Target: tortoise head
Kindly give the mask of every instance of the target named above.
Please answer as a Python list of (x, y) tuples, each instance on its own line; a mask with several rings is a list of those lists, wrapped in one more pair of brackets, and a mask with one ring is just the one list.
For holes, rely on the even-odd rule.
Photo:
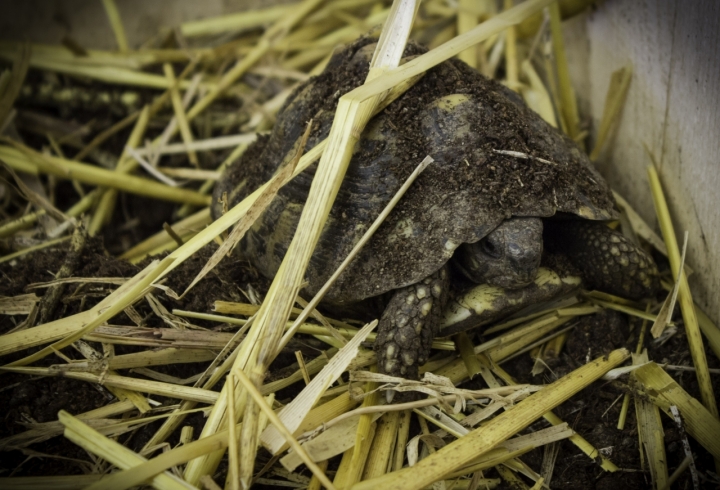
[(512, 218), (504, 221), (490, 233), (478, 242), (462, 244), (457, 250), (454, 257), (456, 265), (470, 280), (479, 284), (486, 283), (505, 288), (522, 288), (534, 280), (539, 266), (543, 248), (543, 224), (540, 218)]

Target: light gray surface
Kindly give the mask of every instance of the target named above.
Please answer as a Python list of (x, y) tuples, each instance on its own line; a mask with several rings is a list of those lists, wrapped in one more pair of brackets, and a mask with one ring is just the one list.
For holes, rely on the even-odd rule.
[(690, 3), (677, 0), (647, 1), (609, 0), (586, 18), (588, 41), (588, 85), (579, 84), (580, 96), (588, 101), (595, 129), (599, 125), (611, 72), (629, 63), (633, 65), (633, 77), (618, 131), (610, 148), (600, 159), (599, 168), (614, 188), (621, 192), (649, 223), (656, 226), (655, 214), (646, 171), (650, 161), (644, 148), (645, 143), (655, 156), (680, 244), (684, 230), (689, 231), (688, 263), (698, 272), (689, 278), (694, 298), (716, 322), (720, 319), (720, 202), (718, 195), (720, 183), (720, 4), (710, 0), (696, 0)]

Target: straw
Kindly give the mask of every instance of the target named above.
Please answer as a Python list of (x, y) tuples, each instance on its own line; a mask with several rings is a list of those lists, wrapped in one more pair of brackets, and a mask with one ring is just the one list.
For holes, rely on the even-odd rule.
[(430, 485), (489, 451), (498, 444), (511, 437), (545, 413), (566, 400), (586, 386), (598, 379), (606, 372), (623, 362), (630, 356), (626, 349), (620, 349), (612, 352), (606, 357), (599, 358), (579, 368), (517, 404), (513, 409), (495, 417), (480, 428), (447, 445), (435, 453), (420, 461), (414, 466), (354, 485), (353, 490), (368, 490), (377, 488), (412, 489)]
[(11, 167), (19, 171), (36, 174), (42, 172), (64, 179), (74, 179), (84, 183), (107, 187), (130, 193), (181, 203), (190, 202), (201, 206), (209, 204), (210, 198), (194, 191), (171, 187), (144, 178), (123, 174), (88, 164), (56, 157), (43, 155), (20, 145), (17, 149), (7, 145), (0, 145), (0, 158)]
[(128, 45), (124, 29), (119, 12), (114, 0), (103, 0), (103, 4), (117, 42), (118, 48), (121, 53), (124, 53), (128, 51)]
[[(325, 219), (318, 212), (326, 214), (341, 182), (333, 173), (344, 172), (351, 155), (352, 146), (363, 126), (373, 112), (374, 103), (364, 104), (363, 119), (354, 119), (359, 107), (347, 108), (341, 100), (336, 117), (338, 121), (347, 120), (347, 126), (333, 124), (334, 129), (328, 138), (329, 146), (319, 164), (310, 194), (297, 228), (299, 232), (291, 245), (251, 329), (235, 364), (235, 369), (247, 369), (253, 382), (258, 384), (270, 359), (275, 355), (276, 347), (300, 285), (305, 266), (295, 267), (287, 265), (289, 261), (296, 261), (298, 265), (307, 263)], [(243, 444), (250, 449), (242, 455), (241, 481), (249, 481), (255, 447), (257, 409), (251, 403), (245, 414), (242, 438)], [(211, 413), (204, 430), (204, 434), (212, 433), (224, 418), (226, 402), (222, 395), (219, 402)], [(202, 468), (203, 462), (199, 461), (188, 465), (186, 476), (192, 482), (208, 470)], [(332, 168), (333, 161), (336, 157), (338, 143), (343, 146), (343, 165), (339, 168)], [(395, 65), (399, 62), (404, 41), (399, 45), (395, 44)], [(392, 33), (402, 39), (403, 31), (396, 30)], [(303, 243), (302, 234), (309, 243)], [(260, 346), (265, 348), (264, 354)]]
[[(704, 405), (714, 417), (718, 419), (718, 410), (706, 359), (702, 338), (690, 290), (685, 271), (681, 269), (681, 255), (660, 180), (657, 172), (654, 166), (649, 166), (648, 173), (654, 203), (660, 226), (667, 247), (671, 270), (676, 282), (679, 278), (680, 283), (678, 298), (684, 321), (690, 351), (695, 367), (702, 400)], [(720, 460), (716, 460), (716, 465), (720, 467)]]

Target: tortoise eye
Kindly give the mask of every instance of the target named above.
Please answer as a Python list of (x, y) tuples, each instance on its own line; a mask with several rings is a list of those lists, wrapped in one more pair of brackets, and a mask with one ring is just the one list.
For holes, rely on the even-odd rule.
[(501, 252), (497, 246), (491, 241), (487, 239), (482, 239), (480, 244), (484, 253), (493, 258), (498, 258), (501, 256)]

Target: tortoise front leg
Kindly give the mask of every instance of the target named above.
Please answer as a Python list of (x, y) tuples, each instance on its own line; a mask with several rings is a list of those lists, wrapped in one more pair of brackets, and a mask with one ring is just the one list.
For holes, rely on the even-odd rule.
[(447, 302), (448, 278), (447, 266), (443, 266), (441, 269), (417, 283), (395, 291), (380, 320), (375, 347), (380, 371), (387, 374), (412, 379), (418, 379), (418, 368), (427, 361), (434, 336), (437, 332), (442, 310)]
[(546, 223), (546, 244), (551, 251), (563, 253), (580, 271), (587, 289), (596, 289), (630, 299), (640, 299), (654, 296), (659, 287), (659, 272), (652, 257), (619, 232), (611, 229), (601, 222), (584, 221), (562, 221)]

